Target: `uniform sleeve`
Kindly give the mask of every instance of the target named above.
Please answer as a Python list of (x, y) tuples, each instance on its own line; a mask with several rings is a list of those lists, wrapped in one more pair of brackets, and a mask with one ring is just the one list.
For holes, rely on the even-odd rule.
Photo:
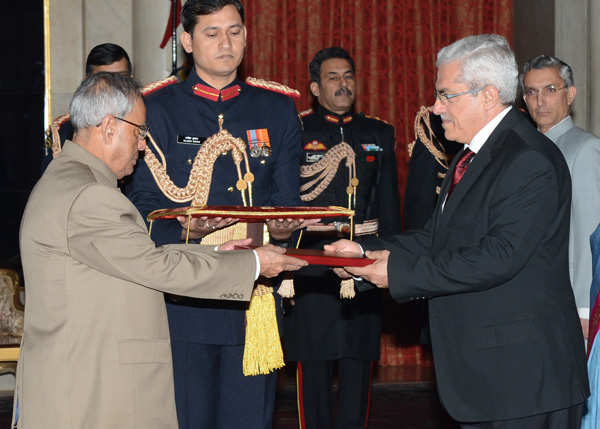
[(398, 182), (397, 165), (395, 149), (395, 141), (394, 128), (390, 126), (385, 128), (385, 131), (382, 136), (384, 150), (383, 169), (381, 176), (379, 194), (380, 192), (379, 205), (380, 203), (379, 211), (380, 215), (379, 224), (379, 233), (382, 237), (401, 233), (401, 212)]
[(275, 143), (280, 147), (276, 164), (273, 169), (272, 178), (272, 191), (271, 198), (273, 206), (303, 206), (304, 204), (300, 198), (300, 158), (302, 154), (301, 125), (292, 99), (286, 96), (285, 107), (281, 113), (281, 120), (284, 125), (281, 141)]
[(575, 238), (572, 256), (573, 271), (572, 284), (578, 309), (590, 309), (589, 294), (592, 276), (592, 257), (590, 245), (590, 238), (600, 221), (600, 139), (590, 137), (581, 147), (576, 156), (572, 168), (572, 207), (571, 232)]
[(148, 235), (147, 230), (139, 224), (141, 220), (138, 211), (119, 191), (103, 185), (93, 184), (84, 188), (74, 201), (68, 215), (68, 252), (73, 259), (106, 275), (161, 291), (198, 298), (217, 299), (225, 292), (249, 300), (254, 282), (256, 261), (252, 251), (215, 252), (212, 246), (186, 245), (171, 245), (156, 247)]

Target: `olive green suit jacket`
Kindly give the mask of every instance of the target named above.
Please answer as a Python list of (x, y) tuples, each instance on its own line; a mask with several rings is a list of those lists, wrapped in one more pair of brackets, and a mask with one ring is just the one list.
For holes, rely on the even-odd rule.
[(179, 245), (155, 246), (138, 211), (117, 188), (117, 178), (103, 162), (78, 145), (67, 141), (60, 157), (53, 161), (32, 192), (22, 220), (20, 239), (26, 290), (25, 327), (17, 373), (15, 409), (18, 401), (19, 428), (177, 428), (174, 398), (170, 339), (163, 292), (209, 299), (250, 300), (257, 267), (252, 251), (216, 252), (212, 246)]

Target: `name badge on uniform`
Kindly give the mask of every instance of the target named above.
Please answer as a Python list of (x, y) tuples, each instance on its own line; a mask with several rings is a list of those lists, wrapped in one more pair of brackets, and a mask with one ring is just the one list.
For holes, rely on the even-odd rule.
[(250, 155), (253, 157), (266, 157), (271, 156), (270, 140), (268, 134), (268, 129), (257, 129), (255, 130), (247, 130), (247, 136), (250, 149)]
[(309, 164), (315, 163), (319, 161), (323, 158), (324, 154), (320, 153), (313, 153), (307, 152), (305, 155), (305, 161), (308, 165)]
[(177, 135), (177, 142), (178, 144), (199, 145), (203, 144), (207, 139), (206, 137), (202, 137), (185, 135)]

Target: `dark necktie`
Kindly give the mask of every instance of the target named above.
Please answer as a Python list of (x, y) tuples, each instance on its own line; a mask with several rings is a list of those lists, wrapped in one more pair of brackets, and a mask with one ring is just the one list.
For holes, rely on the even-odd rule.
[(468, 167), (471, 160), (476, 154), (467, 147), (463, 152), (456, 165), (446, 199), (448, 200), (454, 189), (465, 173)]

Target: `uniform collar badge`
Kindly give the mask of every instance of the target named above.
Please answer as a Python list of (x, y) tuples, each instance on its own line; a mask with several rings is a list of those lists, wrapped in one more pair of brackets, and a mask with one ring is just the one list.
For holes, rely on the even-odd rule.
[(192, 87), (194, 94), (203, 98), (213, 101), (217, 102), (221, 97), (221, 101), (227, 101), (239, 95), (241, 91), (241, 87), (237, 84), (231, 87), (222, 90), (218, 90), (209, 86), (198, 83)]
[(328, 114), (323, 117), (328, 121), (337, 124), (346, 124), (352, 121), (352, 115), (338, 116), (340, 117), (330, 114)]

